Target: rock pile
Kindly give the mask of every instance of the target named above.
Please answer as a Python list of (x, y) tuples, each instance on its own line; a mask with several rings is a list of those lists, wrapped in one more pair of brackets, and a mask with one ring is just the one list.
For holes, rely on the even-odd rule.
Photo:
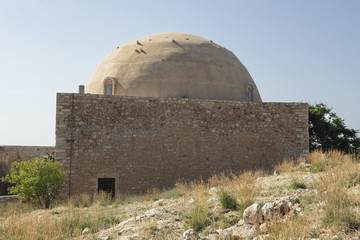
[(198, 234), (192, 229), (185, 231), (183, 235), (183, 240), (203, 240), (238, 239), (242, 239), (261, 240), (270, 239), (268, 232), (267, 224), (276, 218), (282, 218), (286, 215), (294, 216), (300, 213), (302, 209), (301, 208), (300, 202), (297, 198), (287, 197), (286, 198), (271, 202), (266, 203), (262, 206), (256, 202), (244, 210), (243, 219), (239, 221), (239, 223), (229, 228), (222, 230), (217, 230), (207, 236), (203, 236), (202, 234)]

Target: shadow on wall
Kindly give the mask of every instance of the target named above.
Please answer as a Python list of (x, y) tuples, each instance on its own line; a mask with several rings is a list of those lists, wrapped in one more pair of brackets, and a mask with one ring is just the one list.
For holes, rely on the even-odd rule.
[(0, 163), (0, 192), (0, 196), (8, 195), (8, 188), (14, 185), (12, 184), (11, 184), (7, 182), (3, 182), (1, 179), (3, 177), (8, 173), (9, 173), (10, 169), (5, 163)]

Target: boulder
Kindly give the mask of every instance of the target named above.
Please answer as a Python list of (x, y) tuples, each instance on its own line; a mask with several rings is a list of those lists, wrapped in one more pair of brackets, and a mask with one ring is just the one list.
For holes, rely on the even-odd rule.
[(255, 203), (253, 204), (247, 208), (245, 210), (243, 214), (243, 219), (245, 224), (250, 224), (254, 225), (256, 224), (260, 224), (263, 222), (262, 211), (261, 207), (259, 204)]
[(278, 217), (282, 217), (290, 212), (294, 212), (294, 206), (296, 206), (295, 208), (297, 212), (300, 209), (301, 212), (301, 208), (299, 208), (300, 204), (299, 200), (296, 198), (288, 197), (284, 198), (284, 199), (272, 202), (266, 203), (262, 208), (262, 213), (265, 220), (268, 220), (276, 216)]
[(88, 227), (87, 227), (82, 231), (82, 235), (83, 233), (84, 235), (89, 233), (90, 232), (90, 228)]
[(183, 240), (196, 240), (198, 237), (198, 235), (194, 229), (190, 229), (186, 230), (183, 234)]

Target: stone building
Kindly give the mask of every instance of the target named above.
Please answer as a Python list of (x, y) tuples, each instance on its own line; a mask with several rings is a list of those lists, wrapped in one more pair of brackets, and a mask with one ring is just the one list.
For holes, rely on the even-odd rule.
[(68, 196), (83, 193), (93, 193), (103, 190), (115, 193), (137, 193), (152, 188), (169, 188), (181, 179), (190, 180), (209, 177), (214, 173), (231, 172), (235, 173), (252, 169), (270, 169), (285, 158), (295, 158), (308, 153), (308, 105), (303, 103), (263, 103), (256, 85), (247, 70), (233, 53), (210, 40), (184, 33), (163, 33), (137, 39), (113, 50), (97, 68), (91, 77), (85, 89), (80, 85), (78, 94), (57, 93), (56, 127), (56, 159), (61, 161), (68, 174), (68, 180), (65, 191)]

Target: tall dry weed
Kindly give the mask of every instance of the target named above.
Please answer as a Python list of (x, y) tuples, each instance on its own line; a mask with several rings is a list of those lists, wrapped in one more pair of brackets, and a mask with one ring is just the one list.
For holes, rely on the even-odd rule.
[(153, 189), (148, 189), (145, 194), (142, 195), (143, 202), (144, 201), (155, 201), (160, 199), (161, 197), (162, 192), (157, 188), (151, 188)]
[(209, 195), (209, 184), (205, 183), (201, 180), (200, 182), (192, 182), (190, 185), (191, 193), (194, 200), (194, 202), (189, 212), (188, 212), (186, 218), (187, 216), (185, 227), (195, 229), (193, 230), (198, 231), (202, 229), (211, 223), (209, 205), (208, 201)]
[(273, 167), (277, 170), (280, 170), (282, 174), (283, 173), (290, 173), (296, 171), (296, 164), (294, 160), (289, 159), (285, 159), (285, 160), (279, 163)]
[(93, 195), (93, 202), (96, 204), (100, 204), (98, 205), (104, 206), (111, 205), (114, 199), (112, 198), (112, 194), (107, 192), (101, 191), (98, 193)]
[(322, 202), (323, 216), (322, 220), (325, 225), (340, 229), (348, 228), (352, 229), (360, 227), (360, 215), (358, 214), (359, 208), (358, 210), (356, 199), (351, 193), (351, 188), (359, 184), (360, 182), (360, 165), (350, 156), (336, 151), (332, 151), (324, 154), (327, 163), (325, 166), (326, 171), (320, 174), (319, 178), (315, 183), (318, 194), (318, 198)]
[(311, 239), (311, 223), (307, 218), (303, 217), (286, 216), (285, 218), (279, 217), (275, 217), (270, 221), (266, 222), (266, 224), (270, 238), (271, 239)]
[(90, 207), (92, 204), (93, 203), (91, 198), (88, 194), (84, 194), (83, 192), (83, 194), (72, 196), (69, 201), (69, 204), (73, 206), (74, 207)]
[(239, 202), (240, 210), (244, 210), (249, 206), (255, 202), (257, 198), (261, 191), (261, 189), (260, 185), (256, 183), (256, 179), (259, 173), (257, 172), (253, 172), (249, 171), (244, 173), (237, 177), (234, 177), (234, 181), (235, 181), (238, 187), (239, 191), (239, 196), (238, 198)]

